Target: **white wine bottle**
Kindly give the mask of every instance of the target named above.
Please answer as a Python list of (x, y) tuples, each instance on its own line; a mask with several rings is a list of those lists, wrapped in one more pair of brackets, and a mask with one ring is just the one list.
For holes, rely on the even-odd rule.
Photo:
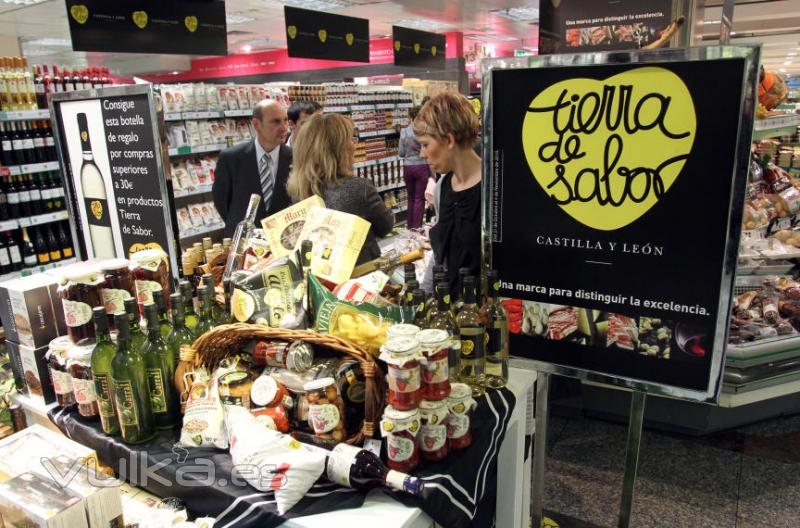
[(102, 174), (94, 161), (89, 134), (86, 114), (78, 113), (77, 118), (82, 147), (83, 159), (80, 174), (86, 215), (89, 226), (89, 235), (94, 257), (104, 257), (113, 258), (117, 257), (111, 225), (107, 196), (107, 191)]

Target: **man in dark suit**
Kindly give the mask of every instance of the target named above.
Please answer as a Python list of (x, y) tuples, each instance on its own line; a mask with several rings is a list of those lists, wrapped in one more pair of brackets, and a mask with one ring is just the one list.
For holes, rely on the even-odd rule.
[(260, 220), (277, 212), (292, 204), (286, 190), (286, 184), (290, 170), (292, 158), (291, 149), (284, 145), (288, 130), (288, 120), (286, 111), (279, 102), (271, 100), (263, 100), (257, 104), (253, 111), (252, 125), (256, 132), (254, 140), (222, 151), (218, 159), (212, 191), (215, 206), (225, 222), (225, 237), (233, 236), (237, 224), (244, 218), (251, 193), (263, 196), (256, 217), (256, 225), (260, 227)]

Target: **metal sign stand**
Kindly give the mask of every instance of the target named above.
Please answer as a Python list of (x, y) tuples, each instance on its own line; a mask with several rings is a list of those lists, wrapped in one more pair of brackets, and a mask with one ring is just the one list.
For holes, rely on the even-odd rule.
[[(531, 505), (532, 527), (542, 527), (543, 517), (544, 484), (549, 406), (549, 389), (551, 374), (540, 370), (537, 374), (536, 389), (536, 406), (532, 478), (533, 495)], [(643, 424), (646, 392), (633, 390), (632, 395), (630, 417), (628, 432), (624, 478), (618, 524), (618, 528), (627, 528), (630, 524), (638, 465)]]

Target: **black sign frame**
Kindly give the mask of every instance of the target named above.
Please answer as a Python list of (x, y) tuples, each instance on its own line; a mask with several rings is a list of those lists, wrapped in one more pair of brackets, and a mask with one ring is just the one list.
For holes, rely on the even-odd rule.
[(398, 66), (420, 67), (442, 69), (446, 69), (446, 35), (397, 26), (392, 26), (392, 36), (394, 64)]
[(369, 63), (369, 19), (359, 18), (287, 6), (284, 6), (285, 29), (288, 57)]
[[(738, 102), (738, 113), (734, 117), (730, 193), (719, 198), (723, 206), (727, 205), (727, 216), (719, 229), (726, 237), (718, 258), (718, 301), (713, 308), (713, 328), (709, 337), (711, 354), (699, 383), (695, 378), (691, 384), (680, 382), (665, 382), (652, 375), (657, 369), (651, 365), (647, 368), (624, 372), (607, 367), (612, 360), (599, 359), (590, 365), (578, 358), (583, 353), (558, 355), (553, 353), (568, 350), (557, 346), (565, 343), (518, 334), (511, 337), (512, 364), (521, 367), (685, 400), (715, 403), (719, 395), (739, 242), (744, 197), (749, 163), (754, 114), (755, 92), (760, 51), (757, 47), (721, 47), (541, 56), (484, 61), (483, 122), (483, 233), (487, 264), (499, 270), (501, 282), (505, 275), (499, 259), (504, 234), (503, 213), (505, 187), (511, 187), (503, 180), (505, 159), (494, 137), (509, 127), (509, 123), (496, 121), (495, 102), (502, 108), (509, 104), (509, 95), (498, 88), (497, 74), (510, 70), (528, 70), (538, 76), (546, 74), (548, 68), (568, 72), (570, 78), (597, 78), (590, 68), (594, 66), (614, 67), (631, 70), (649, 66), (669, 67), (670, 63), (697, 64), (700, 60), (712, 65), (715, 61), (738, 60), (741, 67), (741, 85), (731, 87)], [(527, 218), (515, 217), (513, 222), (535, 225), (536, 204), (529, 204), (525, 212)], [(530, 88), (526, 105), (547, 88)], [(539, 302), (549, 302), (526, 293), (512, 295)], [(529, 277), (531, 284), (538, 278), (545, 282), (547, 277)], [(526, 179), (534, 175), (526, 165)], [(719, 108), (707, 109), (706, 111), (719, 112)], [(500, 295), (508, 293), (505, 285)], [(589, 304), (589, 314), (596, 307)], [(517, 157), (523, 148), (520, 142)], [(571, 220), (565, 214), (561, 219)]]
[[(102, 134), (90, 134), (94, 155), (99, 158), (100, 154), (95, 149), (95, 143), (103, 143), (102, 151), (107, 161), (97, 163), (104, 166), (109, 165), (112, 174), (113, 168), (107, 142), (113, 133), (120, 147), (119, 152), (127, 151), (134, 140), (133, 135), (139, 130), (148, 137), (152, 138), (152, 154), (146, 154), (138, 157), (139, 163), (147, 159), (147, 174), (157, 180), (157, 189), (150, 193), (156, 198), (147, 198), (142, 195), (143, 200), (161, 199), (161, 215), (153, 218), (141, 213), (138, 221), (147, 222), (159, 232), (148, 240), (148, 236), (132, 230), (132, 235), (145, 237), (139, 242), (126, 247), (124, 238), (130, 238), (131, 233), (121, 234), (122, 226), (114, 236), (115, 249), (118, 238), (124, 252), (118, 258), (130, 258), (131, 249), (140, 250), (154, 248), (147, 243), (163, 241), (159, 246), (169, 256), (170, 272), (174, 279), (179, 279), (178, 255), (180, 250), (176, 242), (177, 231), (172, 221), (174, 205), (172, 196), (167, 184), (167, 177), (163, 157), (161, 137), (158, 126), (158, 113), (152, 86), (148, 84), (110, 87), (53, 94), (49, 101), (49, 108), (62, 176), (65, 186), (73, 240), (79, 240), (75, 250), (81, 260), (94, 257), (87, 249), (88, 219), (80, 212), (89, 210), (80, 206), (79, 201), (84, 202), (86, 197), (78, 191), (75, 181), (80, 175), (74, 174), (70, 151), (75, 152), (75, 147), (68, 144), (61, 105), (71, 103), (91, 103), (96, 101), (101, 108), (94, 112), (101, 118)], [(142, 110), (149, 115), (149, 119), (137, 119), (138, 116), (127, 116), (132, 124), (106, 122), (108, 109), (102, 109), (102, 100), (129, 99), (147, 104)], [(110, 174), (106, 184), (107, 201), (116, 201), (115, 181)], [(138, 158), (133, 155), (126, 164), (135, 164)], [(120, 213), (115, 202), (114, 209), (121, 224)], [(135, 186), (126, 189), (129, 194), (137, 192)], [(136, 178), (138, 173), (131, 171), (129, 178)], [(120, 106), (113, 111), (126, 111)], [(110, 217), (110, 208), (105, 214)]]

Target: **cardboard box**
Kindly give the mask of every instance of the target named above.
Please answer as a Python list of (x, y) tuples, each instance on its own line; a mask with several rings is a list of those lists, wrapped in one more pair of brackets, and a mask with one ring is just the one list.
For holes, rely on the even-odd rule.
[(15, 377), (20, 374), (24, 384), (23, 393), (43, 404), (48, 404), (55, 401), (55, 396), (45, 355), (48, 353), (49, 346), (34, 348), (11, 341), (6, 341), (12, 360), (12, 367)]
[(99, 463), (95, 451), (64, 436), (37, 424), (34, 424), (6, 438), (0, 440), (0, 482), (6, 481), (17, 476), (22, 473), (32, 471), (39, 473), (46, 469), (41, 465), (41, 459), (59, 456), (65, 456), (70, 460), (85, 460), (87, 464), (95, 466)]
[(84, 499), (70, 489), (61, 487), (51, 480), (30, 472), (20, 475), (0, 485), (0, 514), (5, 526), (34, 526), (44, 528), (88, 528)]
[(324, 201), (318, 196), (314, 195), (274, 214), (261, 221), (265, 236), (269, 242), (271, 253), (276, 259), (290, 254), (297, 248), (300, 241), (299, 236), (302, 231), (309, 212), (316, 207), (325, 207)]
[(42, 273), (26, 277), (10, 280), (0, 283), (0, 317), (5, 331), (6, 339), (29, 347), (38, 348), (47, 345), (53, 338), (66, 334), (66, 326), (63, 322), (63, 309), (57, 293), (58, 279), (51, 275)]

